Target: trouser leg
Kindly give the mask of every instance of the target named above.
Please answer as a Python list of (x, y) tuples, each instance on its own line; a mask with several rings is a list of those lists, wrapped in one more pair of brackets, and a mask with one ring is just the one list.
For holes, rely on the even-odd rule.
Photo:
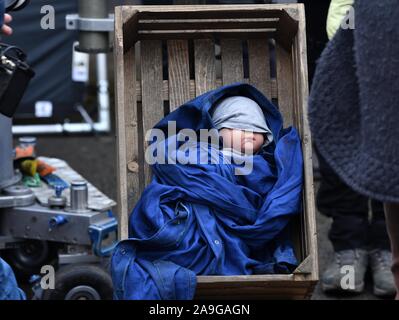
[(372, 219), (370, 224), (369, 235), (369, 248), (371, 249), (390, 250), (390, 240), (387, 231), (386, 222), (383, 203), (373, 200), (371, 201)]
[(321, 178), (320, 187), (317, 196), (317, 204), (318, 208), (321, 213), (330, 217), (333, 219), (332, 225), (329, 234), (329, 238), (333, 245), (335, 251), (351, 249), (367, 248), (369, 223), (368, 218), (368, 199), (365, 197), (355, 192), (344, 183), (319, 154), (319, 162)]

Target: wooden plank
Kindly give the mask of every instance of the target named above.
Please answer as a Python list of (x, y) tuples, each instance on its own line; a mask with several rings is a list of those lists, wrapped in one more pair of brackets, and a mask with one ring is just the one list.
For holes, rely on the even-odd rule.
[(138, 155), (137, 111), (136, 106), (136, 87), (135, 51), (133, 46), (124, 54), (123, 37), (123, 30), (122, 26), (123, 22), (122, 11), (117, 9), (115, 16), (116, 31), (115, 34), (115, 48), (116, 96), (116, 117), (117, 139), (117, 166), (118, 170), (117, 174), (118, 196), (117, 200), (118, 206), (118, 231), (119, 239), (126, 239), (128, 236), (128, 216), (134, 203), (137, 201), (139, 196)]
[[(301, 75), (297, 72), (300, 58), (298, 52), (298, 36), (294, 41), (293, 54), (294, 92), (293, 122), (293, 124), (298, 130), (300, 136), (303, 137), (303, 124), (301, 119), (302, 117), (299, 112), (301, 101), (299, 93), (300, 89), (300, 79)], [(311, 258), (308, 242), (308, 229), (306, 221), (306, 217), (307, 213), (304, 209), (302, 213), (298, 218), (300, 219), (299, 222), (294, 225), (295, 226), (292, 230), (295, 235), (296, 252), (301, 252), (300, 258), (304, 259), (304, 257)], [(313, 273), (313, 259), (307, 259), (306, 262), (306, 269)], [(303, 192), (302, 197), (302, 201), (304, 207), (307, 200), (306, 199), (306, 192)], [(303, 270), (303, 265), (306, 261), (303, 261), (294, 272)], [(304, 155), (304, 166), (306, 166), (306, 160)]]
[(304, 193), (305, 201), (304, 205), (305, 211), (305, 234), (308, 247), (308, 253), (312, 258), (312, 270), (311, 279), (317, 281), (319, 277), (317, 242), (317, 237), (316, 216), (314, 190), (313, 167), (312, 158), (313, 152), (312, 147), (311, 134), (309, 126), (307, 109), (308, 103), (308, 76), (306, 34), (305, 7), (301, 3), (298, 7), (298, 18), (299, 22), (298, 31), (296, 39), (295, 51), (297, 56), (297, 63), (295, 66), (295, 72), (298, 74), (297, 87), (298, 102), (296, 115), (300, 118), (299, 122), (301, 126), (302, 136), (302, 146), (304, 161)]
[[(236, 282), (234, 276), (227, 276), (225, 282), (212, 282), (204, 283), (199, 280), (204, 276), (197, 276), (198, 283), (198, 287), (205, 290), (216, 289), (221, 287), (226, 288), (233, 288), (254, 287), (263, 288), (261, 289), (270, 288), (277, 288), (277, 289), (289, 287), (290, 288), (296, 288), (300, 289), (307, 288), (314, 283), (310, 280), (304, 281), (295, 281), (291, 280), (287, 281), (275, 281), (274, 276), (278, 277), (280, 275), (272, 275), (272, 278), (269, 280), (257, 281), (255, 276), (249, 276), (248, 280)], [(217, 275), (213, 277), (218, 277)], [(254, 279), (251, 278), (254, 277)]]
[(270, 57), (268, 39), (257, 39), (253, 40), (248, 40), (248, 46), (249, 68), (249, 74), (250, 84), (254, 85), (254, 86), (270, 99), (271, 99), (271, 90), (270, 61)]
[(251, 19), (247, 18), (235, 19), (189, 19), (158, 19), (140, 20), (138, 24), (138, 30), (185, 30), (218, 29), (250, 29), (254, 28), (256, 29), (269, 28), (276, 29), (279, 18), (259, 18)]
[(282, 274), (277, 275), (247, 275), (225, 276), (211, 276), (201, 275), (197, 277), (198, 283), (208, 284), (213, 284), (217, 283), (225, 285), (231, 284), (236, 285), (239, 283), (243, 284), (247, 282), (256, 282), (260, 283), (265, 282), (272, 282), (277, 283), (280, 285), (284, 285), (284, 283), (290, 283), (294, 282), (299, 284), (302, 282), (308, 281), (306, 276), (290, 274), (288, 275)]
[(178, 39), (182, 40), (197, 39), (205, 39), (226, 38), (243, 39), (243, 40), (255, 38), (271, 38), (275, 37), (276, 29), (266, 29), (227, 29), (223, 30), (213, 29), (196, 30), (198, 29), (190, 30), (140, 30), (137, 36), (139, 40), (161, 40)]
[(268, 294), (257, 295), (245, 294), (227, 295), (223, 293), (215, 291), (213, 294), (209, 294), (203, 295), (200, 293), (194, 297), (194, 300), (223, 300), (227, 301), (236, 300), (274, 300), (306, 300), (311, 299), (309, 295), (305, 296), (301, 294), (299, 295), (279, 295), (275, 294), (267, 295)]
[(168, 52), (168, 63), (169, 85), (169, 98), (170, 110), (171, 112), (181, 105), (190, 100), (190, 80), (189, 61), (188, 42), (184, 40), (170, 40), (167, 42)]
[[(247, 294), (254, 295), (282, 295), (286, 296), (291, 295), (300, 295), (305, 296), (309, 288), (307, 287), (301, 288), (281, 287), (280, 288), (276, 287), (266, 287), (244, 286), (239, 287), (225, 287), (219, 288), (219, 293), (225, 295), (243, 295)], [(214, 293), (215, 289), (198, 288), (198, 293), (205, 294), (203, 295)]]
[(128, 6), (132, 9), (138, 10), (140, 13), (140, 19), (203, 19), (237, 19), (245, 17), (250, 18), (276, 18), (281, 14), (281, 10), (289, 8), (296, 8), (291, 5), (276, 5), (272, 6), (268, 5), (221, 5), (217, 6), (207, 5), (191, 5), (169, 6), (164, 6), (153, 6), (149, 7), (143, 6)]
[[(165, 102), (169, 100), (169, 84), (168, 80), (163, 80), (162, 93), (162, 98)], [(277, 94), (277, 86), (276, 79), (271, 79), (271, 98), (273, 98), (277, 99), (278, 95)], [(196, 85), (195, 80), (190, 80), (190, 99), (191, 99), (195, 98), (196, 94)], [(142, 97), (141, 96), (141, 83), (139, 80), (136, 85), (136, 95), (137, 101), (141, 101)], [(216, 87), (219, 87), (223, 85), (222, 79), (216, 79)], [(244, 83), (249, 83), (249, 79), (245, 78), (243, 80)]]
[[(141, 41), (141, 70), (142, 106), (143, 128), (143, 136), (144, 140), (149, 131), (157, 122), (163, 118), (164, 114), (164, 109), (162, 96), (163, 76), (162, 49), (162, 42), (154, 40), (155, 41)], [(144, 185), (150, 184), (151, 179), (151, 171), (149, 166), (144, 160)], [(147, 141), (143, 141), (144, 150), (147, 146)]]
[[(297, 283), (293, 282), (286, 282), (277, 286), (270, 286), (270, 284), (275, 284), (274, 280), (263, 284), (263, 286), (259, 286), (256, 281), (246, 283), (246, 284), (241, 283), (229, 286), (234, 283), (232, 279), (228, 286), (224, 285), (214, 286), (205, 286), (198, 283), (195, 295), (195, 299), (201, 298), (202, 299), (216, 298), (223, 299), (236, 299), (245, 297), (245, 299), (309, 299), (317, 282), (315, 281), (309, 281), (305, 283), (301, 283), (301, 286), (297, 286)], [(277, 278), (280, 275), (276, 275)]]
[(293, 86), (292, 56), (291, 52), (287, 52), (280, 44), (276, 42), (276, 51), (277, 77), (278, 99), (278, 103), (279, 109), (283, 116), (284, 120), (284, 126), (287, 127), (293, 125), (293, 106), (294, 102), (293, 93), (294, 95)]
[(222, 72), (223, 84), (224, 85), (242, 81), (244, 79), (243, 62), (243, 56), (242, 41), (235, 39), (222, 39), (221, 43)]
[(195, 95), (198, 96), (216, 88), (216, 73), (215, 50), (215, 43), (211, 40), (195, 40), (194, 43), (195, 74)]
[(174, 0), (173, 3), (175, 5), (184, 5), (201, 4), (206, 4), (206, 0)]

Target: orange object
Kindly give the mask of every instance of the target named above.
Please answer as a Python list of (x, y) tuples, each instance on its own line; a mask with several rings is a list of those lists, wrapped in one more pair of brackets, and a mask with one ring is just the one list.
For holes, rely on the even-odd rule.
[(15, 160), (26, 158), (34, 158), (35, 156), (35, 151), (34, 146), (30, 146), (24, 147), (17, 146), (15, 149)]
[(37, 167), (37, 171), (41, 177), (47, 176), (49, 174), (53, 173), (56, 169), (53, 167), (45, 163), (44, 161), (38, 160)]

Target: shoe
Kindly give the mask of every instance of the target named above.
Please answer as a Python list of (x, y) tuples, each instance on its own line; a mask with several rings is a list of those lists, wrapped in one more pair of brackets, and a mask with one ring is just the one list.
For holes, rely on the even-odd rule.
[[(365, 284), (364, 280), (367, 269), (368, 255), (366, 250), (358, 249), (351, 250), (344, 250), (335, 252), (333, 262), (328, 267), (324, 273), (321, 280), (321, 287), (324, 292), (349, 293), (360, 293), (364, 290)], [(351, 280), (351, 271), (353, 273), (353, 277)]]
[(376, 249), (369, 252), (369, 260), (371, 268), (373, 279), (374, 284), (373, 291), (376, 296), (383, 297), (395, 296), (396, 292), (394, 277), (391, 271), (392, 259), (392, 253), (388, 250), (384, 250)]
[(391, 251), (387, 250), (382, 250), (376, 249), (369, 252), (369, 260), (374, 283), (373, 290), (374, 294), (379, 297), (384, 297), (395, 296), (396, 293), (395, 280), (391, 271), (392, 259), (392, 255)]

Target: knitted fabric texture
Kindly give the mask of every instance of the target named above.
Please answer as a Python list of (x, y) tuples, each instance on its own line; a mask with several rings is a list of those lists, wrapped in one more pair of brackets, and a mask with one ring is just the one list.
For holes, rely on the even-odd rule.
[(340, 30), (325, 49), (319, 62), (313, 83), (309, 104), (309, 117), (314, 142), (324, 158), (345, 183), (359, 193), (384, 202), (399, 202), (399, 74), (399, 43), (395, 40), (399, 38), (399, 7), (396, 0), (384, 1), (357, 1), (355, 5), (356, 28), (352, 30)]

